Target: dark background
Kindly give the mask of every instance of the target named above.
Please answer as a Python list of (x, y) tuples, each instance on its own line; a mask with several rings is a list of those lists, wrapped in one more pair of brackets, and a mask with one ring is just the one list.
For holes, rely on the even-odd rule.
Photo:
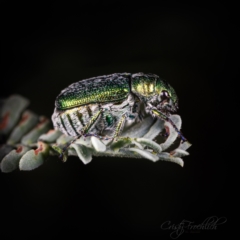
[(2, 8), (1, 37), (1, 78), (0, 95), (2, 99), (15, 92), (31, 99), (30, 109), (37, 113), (50, 117), (53, 111), (55, 98), (63, 88), (81, 79), (118, 72), (137, 72), (154, 73), (169, 81), (176, 91), (180, 100), (179, 112), (183, 121), (182, 133), (193, 145), (189, 150), (190, 156), (184, 158), (185, 166), (182, 168), (176, 164), (161, 161), (154, 163), (147, 160), (110, 158), (95, 158), (86, 166), (77, 158), (72, 157), (64, 164), (56, 157), (52, 157), (42, 166), (31, 172), (23, 172), (17, 171), (7, 174), (0, 173), (1, 215), (1, 235), (35, 237), (40, 235), (54, 237), (66, 234), (71, 238), (75, 233), (78, 240), (84, 235), (159, 236), (169, 237), (171, 231), (161, 229), (161, 224), (167, 221), (177, 224), (185, 219), (200, 225), (208, 216), (227, 217), (227, 223), (218, 226), (216, 230), (204, 230), (197, 232), (185, 233), (181, 238), (190, 238), (217, 237), (231, 233), (231, 222), (229, 193), (230, 157), (225, 157), (224, 151), (227, 147), (227, 139), (224, 135), (226, 122), (223, 118), (228, 112), (228, 100), (232, 93), (233, 83), (237, 74), (237, 65), (235, 61), (235, 48), (237, 28), (235, 6), (218, 2), (191, 5), (161, 2), (157, 5), (147, 3), (133, 6), (117, 1), (113, 4), (99, 3), (66, 5), (55, 2), (44, 5), (39, 3), (13, 5), (4, 3)]

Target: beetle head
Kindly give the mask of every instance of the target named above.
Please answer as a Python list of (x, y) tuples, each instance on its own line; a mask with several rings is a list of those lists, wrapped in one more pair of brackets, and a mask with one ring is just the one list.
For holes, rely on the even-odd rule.
[(167, 82), (166, 81), (159, 78), (158, 77), (156, 84), (156, 91), (158, 94), (158, 101), (157, 108), (162, 111), (167, 112), (176, 112), (178, 108), (178, 98), (176, 93), (173, 87)]
[(178, 98), (175, 91), (169, 83), (159, 78), (158, 77), (156, 87), (156, 91), (158, 94), (158, 101), (157, 108), (160, 110), (167, 112), (176, 112), (178, 108)]

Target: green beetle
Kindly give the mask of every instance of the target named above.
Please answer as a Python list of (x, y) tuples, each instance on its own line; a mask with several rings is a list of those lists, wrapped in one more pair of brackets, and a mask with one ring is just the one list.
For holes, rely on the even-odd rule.
[(181, 138), (184, 143), (186, 139), (172, 121), (169, 117), (170, 113), (175, 112), (178, 108), (178, 99), (174, 89), (166, 81), (161, 79), (156, 74), (145, 74), (140, 72), (135, 74), (127, 73), (117, 73), (86, 79), (72, 84), (62, 91), (57, 97), (55, 103), (55, 109), (52, 118), (54, 128), (62, 132), (67, 135), (79, 137), (84, 136), (96, 136), (102, 138), (109, 139), (105, 136), (110, 136), (113, 140), (120, 135), (123, 128), (127, 123), (134, 121), (141, 121), (141, 115), (147, 113), (166, 121), (170, 122)]

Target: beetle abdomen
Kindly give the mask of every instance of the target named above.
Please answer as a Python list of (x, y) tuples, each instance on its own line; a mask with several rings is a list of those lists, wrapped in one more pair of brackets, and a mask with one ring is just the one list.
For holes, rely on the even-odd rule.
[(112, 102), (121, 100), (127, 98), (130, 91), (130, 85), (129, 81), (131, 74), (127, 73), (117, 74), (115, 74), (102, 76), (83, 80), (73, 84), (68, 87), (62, 91), (56, 100), (55, 105), (58, 110), (63, 110), (75, 107), (93, 103), (97, 103)]
[(99, 111), (99, 106), (96, 104), (89, 104), (91, 105), (82, 106), (71, 109), (70, 109), (63, 111), (58, 111), (56, 108), (52, 116), (52, 121), (54, 125), (54, 128), (57, 129), (62, 132), (66, 135), (75, 136), (79, 135), (83, 127), (88, 124), (93, 115), (98, 111)]

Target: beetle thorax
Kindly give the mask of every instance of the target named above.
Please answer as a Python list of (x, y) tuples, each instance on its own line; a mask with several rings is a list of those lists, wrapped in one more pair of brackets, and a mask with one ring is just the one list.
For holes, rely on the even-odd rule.
[(159, 76), (152, 74), (147, 74), (139, 73), (137, 74), (133, 74), (131, 80), (131, 91), (135, 94), (141, 99), (143, 100), (150, 99), (155, 95), (156, 95), (156, 87), (157, 77)]

